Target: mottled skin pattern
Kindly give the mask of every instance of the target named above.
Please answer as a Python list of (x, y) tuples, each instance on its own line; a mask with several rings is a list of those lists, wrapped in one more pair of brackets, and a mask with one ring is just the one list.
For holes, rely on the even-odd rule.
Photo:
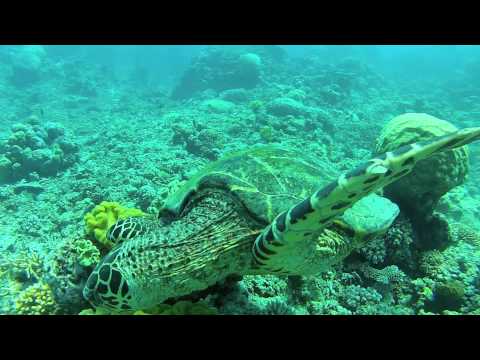
[[(181, 219), (165, 225), (156, 219), (146, 221), (139, 218), (131, 218), (135, 221), (149, 222), (148, 230), (142, 234), (125, 241), (110, 252), (97, 267), (88, 282), (96, 285), (98, 281), (97, 276), (102, 280), (102, 268), (112, 269), (119, 272), (128, 285), (128, 292), (112, 299), (110, 293), (102, 294), (103, 289), (96, 288), (94, 292), (89, 292), (88, 283), (84, 295), (93, 302), (107, 307), (127, 309), (145, 309), (170, 298), (207, 288), (222, 278), (221, 274), (236, 274), (254, 273), (251, 247), (264, 225), (246, 215), (244, 206), (228, 194), (221, 191), (208, 191), (208, 194), (199, 193), (192, 203), (196, 205), (184, 210), (185, 214)], [(105, 271), (104, 278), (105, 285), (111, 283), (111, 275)]]
[[(169, 298), (184, 295), (207, 287), (231, 274), (315, 274), (344, 259), (355, 248), (362, 245), (338, 219), (345, 211), (367, 195), (409, 173), (417, 162), (439, 152), (462, 146), (480, 138), (480, 128), (471, 128), (425, 142), (408, 145), (368, 161), (317, 191), (292, 205), (287, 194), (281, 192), (278, 187), (291, 190), (293, 199), (306, 190), (303, 184), (295, 186), (291, 172), (286, 176), (292, 180), (286, 182), (276, 174), (298, 169), (298, 160), (292, 161), (296, 167), (275, 169), (267, 161), (267, 167), (256, 159), (258, 152), (252, 152), (254, 160), (247, 153), (221, 161), (188, 184), (185, 189), (165, 210), (164, 217), (173, 219), (170, 224), (152, 223), (144, 226), (145, 230), (124, 237), (122, 242), (105, 257), (91, 275), (84, 290), (84, 296), (96, 306), (126, 309), (139, 309), (151, 307)], [(274, 178), (278, 186), (269, 189), (269, 181), (265, 182), (265, 171)], [(245, 169), (239, 165), (246, 160), (255, 162), (257, 167)], [(244, 177), (230, 174), (237, 166), (239, 171), (247, 171)], [(274, 212), (278, 214), (269, 226), (266, 222)], [(262, 155), (266, 159), (276, 154), (268, 151)], [(277, 193), (282, 194), (284, 203), (276, 201)], [(289, 165), (288, 158), (280, 156), (284, 165)], [(306, 164), (303, 169), (312, 168)], [(226, 172), (216, 170), (226, 168)]]

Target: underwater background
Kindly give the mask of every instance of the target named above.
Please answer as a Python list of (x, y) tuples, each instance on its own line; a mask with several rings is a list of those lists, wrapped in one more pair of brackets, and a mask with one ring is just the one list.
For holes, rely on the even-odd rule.
[[(199, 170), (230, 152), (263, 144), (298, 150), (318, 160), (328, 179), (352, 168), (376, 154), (413, 142), (449, 133), (456, 128), (480, 126), (480, 46), (345, 46), (258, 46), (98, 46), (0, 46), (0, 268), (0, 314), (111, 314), (109, 310), (92, 307), (81, 294), (90, 273), (112, 246), (107, 237), (108, 228), (118, 219), (159, 213), (166, 199)], [(385, 194), (400, 205), (401, 212), (390, 228), (338, 264), (316, 276), (243, 275), (230, 277), (201, 293), (176, 299), (134, 314), (409, 314), (480, 314), (480, 143), (471, 143), (465, 151), (425, 165), (416, 182), (401, 182)], [(397, 116), (412, 112), (413, 122), (387, 127)], [(428, 221), (419, 225), (418, 216), (427, 203), (429, 207)]]

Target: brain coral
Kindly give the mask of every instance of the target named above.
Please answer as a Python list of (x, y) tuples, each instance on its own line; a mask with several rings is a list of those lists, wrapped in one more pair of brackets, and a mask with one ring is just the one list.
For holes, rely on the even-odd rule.
[[(393, 199), (409, 211), (414, 211), (418, 214), (427, 215), (431, 213), (440, 198), (451, 189), (461, 184), (465, 181), (468, 171), (468, 149), (464, 147), (444, 152), (434, 156), (427, 160), (419, 162), (410, 174), (385, 188), (385, 194)], [(377, 154), (393, 150), (409, 143), (421, 141), (448, 134), (457, 130), (455, 126), (448, 122), (423, 113), (407, 113), (396, 117), (386, 124), (377, 140), (376, 149)]]

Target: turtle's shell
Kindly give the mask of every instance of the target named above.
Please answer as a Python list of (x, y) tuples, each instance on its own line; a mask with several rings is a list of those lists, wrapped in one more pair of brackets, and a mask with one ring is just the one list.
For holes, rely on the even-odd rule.
[(320, 163), (315, 162), (304, 154), (276, 147), (260, 147), (240, 151), (228, 154), (203, 168), (175, 192), (168, 197), (163, 208), (174, 214), (178, 215), (191, 196), (197, 191), (208, 188), (221, 188), (226, 189), (238, 197), (252, 214), (267, 223), (271, 222), (277, 214), (302, 200), (314, 191), (334, 178), (335, 172)]
[[(335, 169), (303, 153), (278, 147), (269, 146), (249, 149), (229, 154), (202, 169), (175, 192), (167, 198), (161, 213), (167, 212), (176, 216), (180, 214), (186, 204), (196, 192), (201, 190), (222, 188), (237, 196), (251, 213), (258, 219), (269, 224), (278, 214), (296, 204), (337, 177), (338, 173)], [(345, 221), (350, 227), (364, 231), (378, 231), (378, 226), (382, 227), (389, 222), (395, 211), (392, 206), (399, 210), (395, 205), (386, 199), (372, 194), (361, 200), (347, 211)], [(381, 205), (379, 211), (367, 210), (372, 201), (377, 205)], [(371, 195), (376, 197), (373, 201)]]

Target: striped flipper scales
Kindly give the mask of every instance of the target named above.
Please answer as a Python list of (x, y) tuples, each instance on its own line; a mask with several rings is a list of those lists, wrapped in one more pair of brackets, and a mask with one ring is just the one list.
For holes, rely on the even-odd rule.
[(330, 264), (321, 257), (321, 244), (315, 241), (326, 227), (362, 198), (410, 173), (417, 162), (428, 158), (437, 153), (457, 148), (480, 139), (480, 128), (465, 128), (451, 134), (426, 141), (406, 145), (392, 152), (388, 152), (370, 160), (354, 169), (341, 175), (336, 179), (289, 209), (280, 213), (275, 219), (257, 238), (253, 247), (253, 255), (256, 263), (260, 269), (266, 272), (307, 274), (317, 272)]

